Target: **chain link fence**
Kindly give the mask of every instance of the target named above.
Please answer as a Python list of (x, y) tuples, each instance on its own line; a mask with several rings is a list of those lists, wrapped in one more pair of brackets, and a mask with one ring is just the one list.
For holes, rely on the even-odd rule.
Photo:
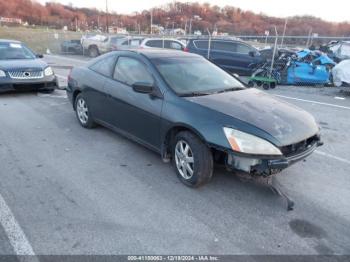
[[(21, 41), (37, 53), (42, 54), (77, 55), (88, 55), (88, 51), (81, 46), (82, 39), (98, 34), (104, 36), (108, 35), (101, 33), (88, 33), (40, 28), (8, 27), (1, 26), (0, 29), (0, 39), (12, 39)], [(277, 70), (272, 72), (269, 68), (271, 68), (270, 64), (261, 65), (266, 72), (257, 76), (261, 77), (276, 78), (278, 83), (308, 86), (324, 86), (333, 84), (333, 77), (331, 73), (331, 69), (327, 66), (323, 68), (321, 64), (316, 64), (311, 60), (307, 60), (308, 65), (305, 63), (300, 65), (292, 61), (292, 65), (287, 65), (291, 68), (286, 68), (277, 73)], [(350, 37), (308, 36), (256, 36), (238, 35), (236, 36), (215, 36), (215, 39), (221, 38), (224, 39), (237, 39), (245, 42), (259, 49), (270, 48), (271, 51), (275, 47), (294, 51), (312, 47), (318, 48), (319, 46), (324, 45), (332, 41), (350, 41)], [(156, 38), (176, 38), (186, 43), (186, 38), (204, 38), (208, 39), (209, 35), (197, 36), (193, 35), (189, 36), (177, 35), (169, 35), (129, 34), (124, 36), (129, 38), (130, 42), (134, 39), (158, 37)], [(264, 81), (254, 81), (250, 85), (267, 87)], [(329, 78), (329, 82), (314, 80), (318, 77)], [(301, 79), (299, 74), (310, 77), (310, 83), (308, 79)], [(276, 51), (276, 59), (281, 54)], [(299, 67), (304, 65), (303, 72)], [(249, 82), (248, 77), (244, 81)]]

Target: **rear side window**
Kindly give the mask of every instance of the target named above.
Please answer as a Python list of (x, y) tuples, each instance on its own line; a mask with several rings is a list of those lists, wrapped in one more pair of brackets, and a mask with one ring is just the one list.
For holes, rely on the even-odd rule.
[(182, 45), (180, 43), (173, 41), (169, 41), (169, 48), (172, 49), (178, 50), (182, 50)]
[(161, 48), (163, 47), (163, 41), (161, 40), (151, 40), (147, 41), (145, 45), (150, 47)]
[(202, 40), (198, 41), (194, 41), (194, 44), (197, 48), (202, 49), (208, 49), (208, 41)]
[(154, 80), (152, 76), (147, 70), (144, 64), (141, 62), (133, 58), (127, 57), (120, 57), (117, 62), (114, 73), (113, 78), (116, 80), (131, 86), (132, 85), (138, 82), (148, 83), (153, 84)]
[(109, 56), (107, 57), (102, 59), (98, 61), (89, 68), (94, 71), (107, 77), (110, 77), (112, 73), (114, 67), (115, 61), (115, 56)]
[(214, 50), (230, 52), (236, 52), (237, 50), (237, 44), (232, 42), (218, 41), (212, 41), (211, 46), (212, 49)]
[(246, 45), (242, 44), (237, 44), (237, 53), (245, 54), (249, 54), (250, 51), (252, 51), (254, 50), (250, 47)]

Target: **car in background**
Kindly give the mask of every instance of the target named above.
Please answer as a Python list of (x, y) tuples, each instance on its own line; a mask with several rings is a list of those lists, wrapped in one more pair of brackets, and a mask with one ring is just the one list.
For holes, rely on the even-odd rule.
[(126, 37), (122, 38), (119, 38), (111, 47), (112, 51), (120, 50), (133, 49), (139, 48), (141, 44), (144, 39), (144, 37)]
[(343, 86), (350, 87), (350, 59), (346, 59), (348, 60), (344, 60), (337, 64), (332, 70), (332, 76), (333, 84), (338, 87)]
[(225, 70), (231, 73), (235, 73), (241, 75), (251, 75), (253, 71), (255, 65), (263, 62), (263, 59), (260, 55), (259, 51), (254, 47), (244, 42), (240, 41), (224, 39), (205, 39), (195, 38), (189, 40), (185, 50), (189, 52), (201, 55), (205, 57), (211, 61)]
[(140, 48), (145, 48), (143, 49), (152, 48), (158, 48), (169, 49), (180, 50), (184, 51), (186, 46), (183, 42), (180, 41), (175, 39), (161, 38), (147, 38), (143, 40), (140, 46)]
[(350, 59), (350, 41), (334, 41), (336, 42), (332, 42), (327, 45), (322, 47), (323, 46), (320, 47), (321, 51), (325, 51), (328, 55), (331, 58), (336, 62), (338, 63), (344, 60)]
[(270, 177), (311, 154), (321, 144), (320, 139), (319, 128), (313, 116), (301, 109), (264, 92), (253, 88), (245, 88), (242, 83), (233, 76), (201, 56), (184, 52), (155, 49), (140, 49), (131, 51), (118, 51), (109, 53), (91, 61), (84, 66), (73, 68), (68, 78), (67, 95), (73, 106), (78, 122), (85, 128), (92, 128), (97, 124), (107, 127), (159, 153), (165, 162), (172, 160), (176, 174), (184, 184), (191, 187), (197, 187), (210, 181), (214, 168), (214, 163), (222, 164), (231, 170), (255, 177)]
[(64, 53), (74, 54), (79, 55), (83, 54), (83, 48), (81, 44), (81, 40), (66, 40), (61, 43), (61, 52)]
[(58, 86), (56, 77), (51, 67), (46, 62), (41, 59), (43, 55), (37, 55), (22, 43), (14, 40), (4, 40), (0, 39), (0, 91), (29, 90), (39, 90), (51, 92)]
[[(268, 61), (266, 62), (271, 62), (272, 60), (274, 49), (275, 48), (269, 47), (268, 48), (260, 49), (259, 52), (263, 60)], [(290, 49), (284, 48), (276, 48), (275, 57), (275, 59), (279, 57), (283, 54), (290, 55), (296, 55), (297, 50)]]
[(86, 37), (82, 37), (81, 41), (84, 52), (84, 53), (93, 58), (105, 53), (112, 51), (117, 48), (118, 40), (123, 39), (127, 36), (123, 35), (111, 35), (113, 36), (96, 35), (90, 36), (92, 35)]

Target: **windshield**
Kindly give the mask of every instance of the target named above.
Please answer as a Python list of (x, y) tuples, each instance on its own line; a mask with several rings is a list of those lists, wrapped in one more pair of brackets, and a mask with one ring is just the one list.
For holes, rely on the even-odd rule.
[(242, 84), (232, 76), (220, 68), (203, 58), (199, 57), (182, 57), (178, 58), (159, 58), (151, 59), (164, 79), (175, 92), (180, 95), (201, 94), (208, 94), (228, 90), (245, 88)]
[(19, 43), (0, 43), (0, 60), (19, 59), (33, 59), (36, 57), (32, 51), (31, 51), (26, 47)]
[(33, 52), (21, 44), (19, 43), (0, 43), (0, 60), (19, 59), (32, 59), (36, 58), (36, 57)]

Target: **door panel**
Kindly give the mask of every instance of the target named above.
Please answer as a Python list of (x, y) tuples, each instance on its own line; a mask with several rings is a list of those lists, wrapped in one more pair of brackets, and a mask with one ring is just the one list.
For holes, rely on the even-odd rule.
[(107, 103), (108, 111), (108, 117), (107, 122), (115, 127), (128, 133), (157, 148), (160, 148), (160, 117), (163, 99), (155, 98), (147, 94), (136, 93), (131, 87), (127, 85), (114, 80), (107, 80), (105, 85), (106, 91), (108, 94)]
[(86, 99), (89, 106), (89, 109), (93, 117), (93, 118), (103, 120), (104, 118), (104, 109), (105, 111), (104, 105), (106, 98), (104, 87), (105, 81), (105, 77), (101, 75), (94, 72), (88, 72), (90, 73), (85, 76), (85, 80), (84, 83), (82, 87), (83, 89), (83, 93)]
[(114, 78), (119, 80), (109, 79), (106, 81), (105, 88), (108, 95), (107, 102), (109, 113), (108, 123), (109, 123), (117, 128), (134, 136), (151, 146), (158, 149), (160, 148), (160, 122), (163, 100), (148, 94), (136, 93), (131, 86), (134, 82), (145, 82), (154, 81), (152, 76), (148, 72), (143, 63), (133, 58), (125, 57), (120, 57), (118, 60), (115, 71)]

